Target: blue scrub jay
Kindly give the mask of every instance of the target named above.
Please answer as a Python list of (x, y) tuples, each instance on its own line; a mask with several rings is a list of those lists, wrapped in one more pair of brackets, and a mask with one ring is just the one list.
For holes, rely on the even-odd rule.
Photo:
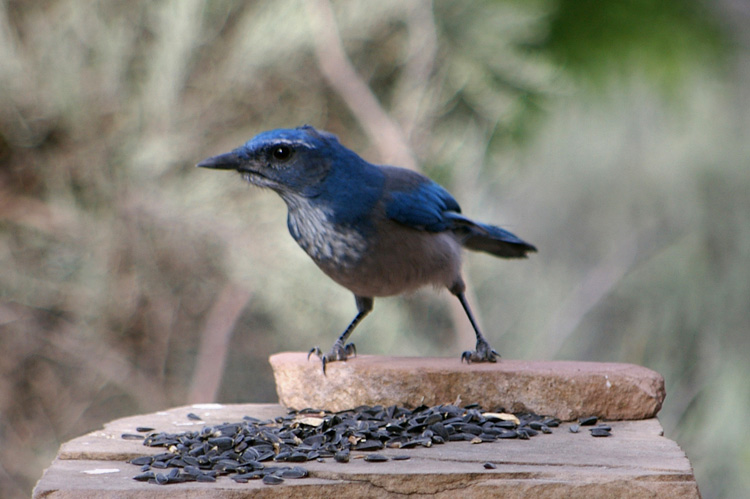
[(522, 258), (537, 248), (501, 228), (473, 221), (463, 215), (457, 202), (443, 187), (417, 172), (397, 167), (373, 165), (339, 143), (337, 137), (309, 126), (293, 129), (280, 129), (264, 132), (230, 152), (202, 160), (197, 167), (238, 171), (249, 183), (277, 191), (288, 207), (287, 226), (292, 236), (325, 274), (354, 293), (358, 313), (326, 354), (316, 347), (308, 354), (316, 353), (322, 361), (324, 373), (328, 362), (344, 360), (357, 353), (353, 343), (347, 343), (350, 334), (372, 309), (374, 298), (402, 294), (429, 284), (446, 288), (459, 299), (476, 333), (476, 350), (463, 352), (461, 359), (467, 362), (496, 362), (498, 354), (489, 344), (481, 332), (464, 295), (465, 285), (461, 275), (461, 247), (505, 258)]

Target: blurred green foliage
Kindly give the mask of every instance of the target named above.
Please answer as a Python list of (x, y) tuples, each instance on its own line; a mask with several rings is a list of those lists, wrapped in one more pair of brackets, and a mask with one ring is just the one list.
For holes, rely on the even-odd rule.
[(539, 48), (551, 55), (556, 63), (580, 77), (603, 84), (638, 73), (671, 90), (678, 89), (683, 78), (689, 78), (692, 72), (703, 65), (720, 62), (729, 41), (718, 20), (707, 4), (695, 1), (669, 0), (654, 1), (650, 0), (603, 1), (589, 0), (553, 0), (547, 33)]
[[(286, 234), (284, 205), (275, 195), (245, 186), (237, 176), (194, 170), (195, 161), (238, 145), (261, 130), (309, 123), (338, 134), (343, 142), (374, 162), (387, 154), (320, 69), (312, 22), (327, 2), (202, 0), (95, 2), (25, 0), (0, 2), (0, 438), (0, 488), (6, 497), (25, 497), (62, 442), (117, 417), (190, 402), (202, 338), (213, 334), (208, 317), (221, 315), (235, 289), (250, 295), (241, 313), (230, 320), (231, 341), (223, 378), (217, 397), (220, 402), (272, 401), (276, 398), (267, 358), (273, 352), (329, 345), (355, 312), (351, 295), (325, 278)], [(488, 336), (505, 357), (633, 362), (653, 368), (666, 376), (668, 398), (660, 416), (668, 435), (687, 450), (704, 497), (737, 497), (750, 488), (748, 438), (735, 425), (750, 407), (748, 389), (750, 265), (749, 85), (748, 14), (728, 0), (707, 4), (691, 1), (418, 1), (334, 2), (335, 23), (351, 64), (426, 172), (447, 186), (470, 216), (505, 226), (541, 248), (528, 262), (505, 262), (479, 255), (466, 255), (466, 273)], [(361, 353), (455, 356), (470, 344), (452, 321), (448, 297), (427, 291), (406, 298), (381, 300), (354, 338)]]

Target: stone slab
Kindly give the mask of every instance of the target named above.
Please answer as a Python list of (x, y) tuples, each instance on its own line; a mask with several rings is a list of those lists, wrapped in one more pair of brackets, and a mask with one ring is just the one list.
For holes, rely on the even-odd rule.
[[(515, 498), (622, 497), (636, 498), (647, 497), (700, 497), (690, 464), (678, 445), (665, 437), (657, 419), (611, 422), (613, 437), (593, 439), (586, 430), (576, 434), (568, 432), (568, 423), (548, 435), (541, 434), (529, 440), (504, 440), (476, 445), (466, 442), (452, 442), (430, 448), (386, 449), (378, 452), (386, 455), (409, 454), (410, 460), (372, 463), (360, 459), (365, 453), (353, 451), (349, 464), (332, 461), (303, 463), (310, 473), (310, 478), (285, 481), (282, 485), (268, 486), (256, 481), (241, 485), (223, 476), (214, 483), (187, 483), (162, 486), (139, 482), (131, 479), (140, 469), (124, 461), (136, 456), (164, 451), (143, 446), (138, 442), (120, 439), (121, 433), (133, 433), (138, 426), (154, 427), (156, 431), (186, 431), (224, 422), (239, 421), (245, 415), (266, 419), (285, 414), (284, 408), (274, 404), (245, 404), (241, 405), (204, 405), (180, 407), (161, 412), (115, 420), (99, 430), (75, 439), (63, 445), (58, 456), (34, 488), (33, 498), (104, 498), (179, 497), (188, 498), (291, 497), (319, 498), (342, 497), (391, 497), (407, 494), (428, 494), (438, 497), (499, 497)], [(197, 413), (204, 421), (191, 421), (186, 417), (189, 412)], [(497, 469), (484, 469), (483, 462), (496, 463)]]
[(664, 379), (659, 373), (641, 366), (619, 363), (501, 360), (497, 363), (465, 364), (456, 358), (394, 357), (361, 355), (347, 361), (329, 363), (324, 376), (319, 359), (313, 357), (308, 360), (306, 353), (286, 352), (270, 356), (280, 403), (287, 407), (301, 409), (309, 407), (337, 411), (362, 405), (403, 405), (411, 407), (453, 403), (459, 398), (463, 404), (478, 402), (486, 409), (504, 408), (508, 412), (531, 412), (556, 417), (564, 421), (592, 415), (609, 420), (628, 420), (652, 418), (658, 413), (665, 397)]

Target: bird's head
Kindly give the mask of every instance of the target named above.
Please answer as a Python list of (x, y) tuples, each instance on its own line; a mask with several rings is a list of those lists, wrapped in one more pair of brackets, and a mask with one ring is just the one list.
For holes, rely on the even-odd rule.
[(318, 194), (337, 156), (347, 150), (341, 146), (335, 136), (306, 125), (295, 129), (277, 129), (261, 133), (233, 151), (208, 158), (198, 163), (198, 167), (238, 171), (248, 181), (257, 186), (270, 188), (282, 195), (299, 195), (310, 197)]

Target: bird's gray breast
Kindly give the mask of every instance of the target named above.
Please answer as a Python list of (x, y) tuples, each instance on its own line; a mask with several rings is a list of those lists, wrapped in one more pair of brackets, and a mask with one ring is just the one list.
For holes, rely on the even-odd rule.
[(289, 210), (288, 219), (288, 228), (292, 236), (314, 261), (320, 265), (326, 266), (331, 264), (343, 267), (353, 267), (361, 260), (367, 248), (367, 241), (359, 231), (351, 227), (335, 223), (331, 208), (302, 197), (295, 197), (291, 199), (286, 199)]

